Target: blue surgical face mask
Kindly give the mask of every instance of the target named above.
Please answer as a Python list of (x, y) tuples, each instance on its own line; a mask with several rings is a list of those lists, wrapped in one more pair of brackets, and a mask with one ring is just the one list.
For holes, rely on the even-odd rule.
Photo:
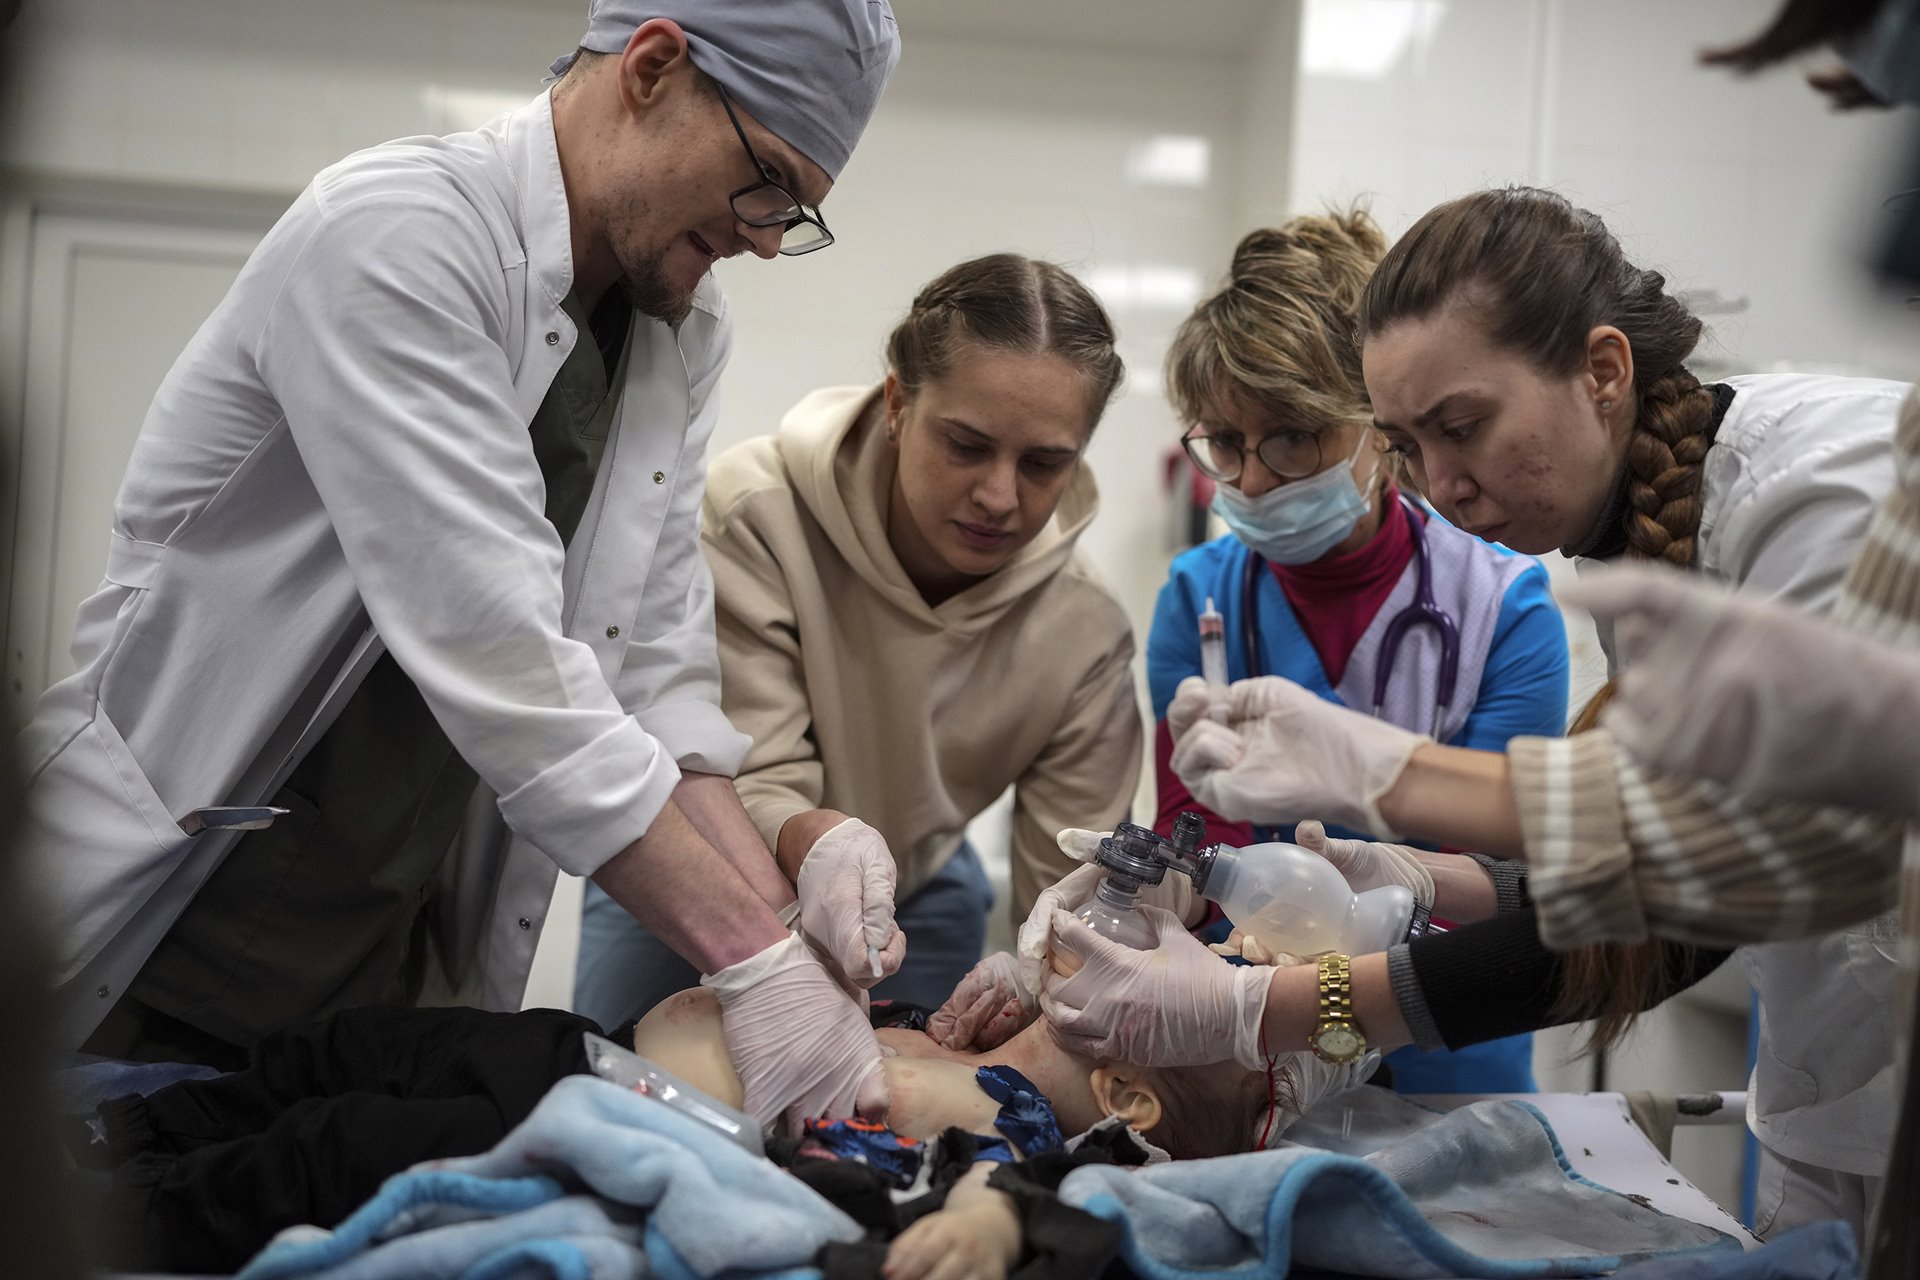
[[(1312, 476), (1285, 483), (1254, 499), (1224, 483), (1216, 485), (1212, 507), (1239, 540), (1274, 564), (1296, 565), (1314, 562), (1349, 535), (1367, 511), (1369, 500), (1354, 479), (1352, 465), (1369, 443), (1364, 429), (1354, 452), (1344, 462)], [(1371, 489), (1377, 458), (1374, 473), (1369, 474), (1366, 488)]]

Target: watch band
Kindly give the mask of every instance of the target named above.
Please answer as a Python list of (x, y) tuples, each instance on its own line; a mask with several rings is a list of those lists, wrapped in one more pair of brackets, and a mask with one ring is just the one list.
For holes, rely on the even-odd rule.
[(1349, 1023), (1353, 1022), (1350, 957), (1336, 953), (1328, 953), (1319, 959), (1319, 1022), (1337, 1021)]
[(1319, 1018), (1315, 1029), (1308, 1039), (1310, 1049), (1324, 1061), (1343, 1066), (1356, 1062), (1367, 1053), (1367, 1043), (1354, 1019), (1352, 998), (1350, 957), (1330, 952), (1318, 961)]

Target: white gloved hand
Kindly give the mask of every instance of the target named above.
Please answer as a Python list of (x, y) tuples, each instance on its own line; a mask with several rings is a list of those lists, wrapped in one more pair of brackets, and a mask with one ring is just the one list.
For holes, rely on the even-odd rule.
[(987, 955), (968, 972), (942, 1006), (928, 1020), (928, 1034), (943, 1047), (957, 1051), (987, 1051), (997, 1048), (1032, 1022), (1039, 1012), (1037, 992), (1021, 987), (1017, 957), (1004, 951)]
[(1337, 869), (1356, 893), (1391, 885), (1401, 885), (1412, 891), (1419, 903), (1431, 911), (1435, 903), (1436, 890), (1433, 876), (1411, 848), (1398, 844), (1329, 837), (1321, 821), (1309, 820), (1297, 824), (1294, 843), (1322, 856)]
[(894, 920), (897, 867), (883, 836), (868, 824), (849, 817), (818, 837), (809, 849), (796, 878), (801, 932), (854, 988), (866, 989), (900, 969), (907, 943)]
[[(1101, 842), (1113, 833), (1070, 828), (1057, 832), (1056, 843), (1063, 853), (1083, 865), (1041, 893), (1016, 937), (1017, 979), (1024, 991), (1038, 994), (1047, 971), (1052, 917), (1055, 909), (1075, 913), (1090, 900), (1105, 871), (1092, 863)], [(1142, 888), (1141, 903), (1162, 908), (1184, 921), (1194, 903), (1191, 883), (1185, 875), (1168, 869), (1161, 884)]]
[(1170, 765), (1198, 800), (1230, 820), (1273, 823), (1291, 820), (1302, 812), (1319, 813), (1338, 824), (1384, 835), (1393, 834), (1376, 807), (1380, 797), (1392, 787), (1414, 750), (1431, 739), (1332, 703), (1283, 678), (1268, 676), (1235, 682), (1229, 689), (1229, 722), (1225, 726), (1192, 713), (1208, 706), (1205, 681), (1193, 676), (1181, 683), (1169, 714), (1170, 728), (1184, 727), (1174, 746)]
[(1224, 943), (1209, 944), (1209, 950), (1226, 957), (1239, 957), (1250, 964), (1272, 967), (1288, 967), (1304, 963), (1304, 958), (1289, 953), (1272, 950), (1255, 935), (1247, 933), (1238, 927), (1233, 927)]
[(1587, 574), (1560, 595), (1612, 628), (1622, 675), (1602, 722), (1624, 751), (1650, 770), (1711, 779), (1749, 796), (1920, 816), (1920, 657), (1770, 601), (1732, 595), (1675, 571), (1637, 565)]
[(1230, 690), (1220, 690), (1200, 677), (1186, 677), (1177, 687), (1167, 713), (1167, 720), (1172, 741), (1178, 742), (1194, 724), (1207, 719), (1225, 724), (1229, 718), (1231, 702)]
[(1195, 939), (1178, 919), (1162, 909), (1142, 909), (1159, 942), (1153, 950), (1137, 950), (1104, 938), (1067, 912), (1056, 913), (1051, 924), (1057, 963), (1071, 974), (1049, 973), (1040, 998), (1056, 1038), (1072, 1050), (1097, 1059), (1153, 1067), (1197, 1065), (1234, 1059), (1250, 1070), (1264, 1070), (1259, 1037), (1273, 970), (1263, 966), (1233, 966)]
[(1039, 894), (1027, 919), (1019, 928), (1016, 941), (1017, 980), (1022, 989), (1036, 993), (1041, 992), (1048, 970), (1053, 918), (1057, 911), (1072, 915), (1089, 901), (1105, 872), (1101, 867), (1089, 864), (1077, 869)]
[(792, 934), (751, 957), (702, 979), (721, 1004), (724, 1042), (745, 1090), (744, 1108), (766, 1132), (775, 1129), (790, 1135), (799, 1133), (806, 1118), (859, 1116), (877, 1120), (885, 1118), (890, 1099), (882, 1062), (884, 1053), (864, 1013), (836, 983), (802, 937)]

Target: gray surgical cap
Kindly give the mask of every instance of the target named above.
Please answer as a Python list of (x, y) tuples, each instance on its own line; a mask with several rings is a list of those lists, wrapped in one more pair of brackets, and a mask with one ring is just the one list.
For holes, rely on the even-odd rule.
[[(655, 17), (676, 21), (687, 34), (691, 60), (776, 135), (837, 179), (872, 114), (899, 56), (899, 37), (889, 0), (589, 0), (589, 28), (578, 44), (590, 52), (622, 53), (637, 27)], [(576, 56), (570, 52), (552, 65), (554, 76), (563, 73)]]

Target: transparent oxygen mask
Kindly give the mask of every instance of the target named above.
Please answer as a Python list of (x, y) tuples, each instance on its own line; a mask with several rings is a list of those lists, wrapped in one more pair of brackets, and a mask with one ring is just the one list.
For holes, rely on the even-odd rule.
[(1292, 843), (1270, 842), (1237, 849), (1220, 843), (1202, 849), (1206, 826), (1198, 814), (1187, 812), (1175, 820), (1170, 839), (1138, 826), (1123, 824), (1101, 844), (1094, 861), (1108, 871), (1079, 917), (1105, 936), (1142, 950), (1155, 946), (1155, 936), (1138, 908), (1142, 888), (1159, 883), (1170, 870), (1190, 877), (1196, 893), (1218, 904), (1235, 925), (1273, 950), (1308, 958), (1333, 951), (1353, 955), (1382, 951), (1425, 927), (1425, 914), (1409, 889), (1395, 885), (1355, 893), (1335, 867), (1319, 855)]
[(1093, 861), (1107, 871), (1087, 903), (1074, 914), (1101, 936), (1138, 950), (1151, 950), (1157, 945), (1157, 936), (1140, 909), (1142, 888), (1162, 881), (1169, 866), (1157, 849), (1161, 839), (1148, 829), (1122, 823), (1112, 835), (1103, 839)]

